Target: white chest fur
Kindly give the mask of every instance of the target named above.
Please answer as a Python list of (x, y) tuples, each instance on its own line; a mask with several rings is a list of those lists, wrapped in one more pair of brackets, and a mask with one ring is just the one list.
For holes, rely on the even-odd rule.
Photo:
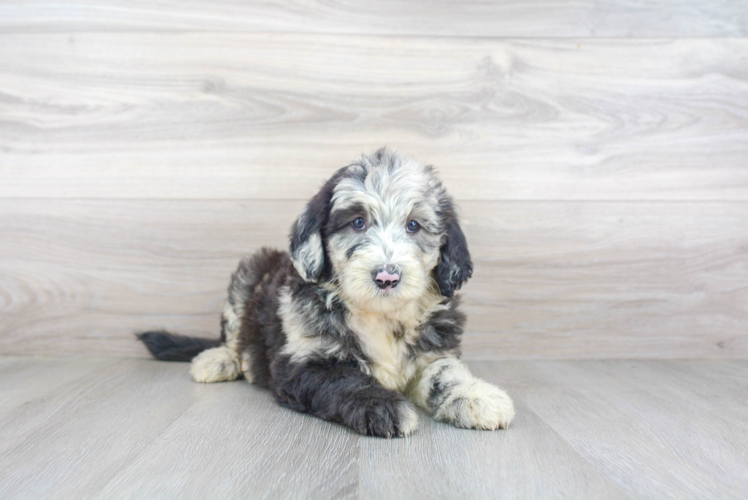
[(357, 337), (364, 353), (370, 362), (371, 374), (384, 386), (390, 389), (404, 392), (417, 373), (430, 363), (441, 356), (438, 352), (422, 353), (416, 354), (412, 347), (418, 339), (420, 326), (434, 313), (448, 308), (437, 288), (432, 287), (416, 301), (404, 304), (398, 308), (385, 312), (373, 312), (349, 307), (348, 324)]
[(404, 391), (408, 383), (415, 373), (415, 367), (409, 359), (409, 351), (407, 340), (412, 340), (415, 333), (413, 329), (409, 329), (397, 320), (374, 314), (359, 313), (351, 316), (350, 321), (351, 330), (355, 333), (364, 352), (370, 363), (372, 375), (385, 387), (395, 390)]
[(423, 359), (414, 359), (411, 347), (417, 339), (418, 333), (417, 329), (424, 315), (424, 309), (422, 304), (411, 304), (393, 313), (384, 314), (357, 310), (351, 311), (348, 320), (351, 329), (357, 337), (364, 353), (370, 362), (371, 373), (382, 385), (393, 390), (404, 391), (422, 363)]

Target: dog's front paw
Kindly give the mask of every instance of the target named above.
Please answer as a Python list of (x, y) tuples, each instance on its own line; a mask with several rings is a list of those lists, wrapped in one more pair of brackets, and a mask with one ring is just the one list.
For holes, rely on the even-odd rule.
[(435, 419), (452, 423), (458, 427), (491, 430), (508, 427), (515, 414), (513, 402), (507, 394), (499, 388), (482, 380), (477, 379), (459, 387), (455, 387), (450, 395), (441, 405), (435, 414)]
[(351, 427), (358, 432), (365, 435), (388, 438), (395, 437), (402, 437), (412, 434), (418, 427), (418, 413), (413, 404), (406, 400), (396, 400), (385, 398), (377, 398), (360, 402), (351, 412)]

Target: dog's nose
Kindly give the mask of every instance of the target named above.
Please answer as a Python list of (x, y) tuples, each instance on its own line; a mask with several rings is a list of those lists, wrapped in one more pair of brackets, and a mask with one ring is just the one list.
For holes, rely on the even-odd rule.
[(392, 264), (388, 264), (387, 266), (378, 268), (374, 272), (374, 279), (377, 285), (380, 289), (384, 289), (389, 286), (395, 288), (399, 282), (400, 278), (398, 267)]

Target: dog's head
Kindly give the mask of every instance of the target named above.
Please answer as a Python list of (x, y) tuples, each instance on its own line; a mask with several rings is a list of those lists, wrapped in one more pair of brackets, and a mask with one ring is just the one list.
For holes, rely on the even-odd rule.
[(337, 171), (309, 203), (292, 228), (290, 249), (294, 265), (302, 278), (309, 282), (332, 282), (345, 300), (365, 309), (387, 310), (422, 296), (434, 281), (443, 296), (450, 297), (472, 275), (472, 265), (464, 235), (459, 225), (452, 201), (431, 168), (401, 157), (385, 148)]

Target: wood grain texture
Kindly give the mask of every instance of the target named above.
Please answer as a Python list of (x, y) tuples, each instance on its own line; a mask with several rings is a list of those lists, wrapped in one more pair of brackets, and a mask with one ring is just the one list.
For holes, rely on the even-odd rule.
[[(28, 398), (18, 398), (14, 406), (0, 408), (0, 497), (5, 499), (36, 498), (378, 498), (523, 498), (743, 498), (748, 493), (745, 420), (748, 409), (748, 361), (496, 361), (468, 363), (474, 373), (509, 390), (519, 411), (510, 429), (494, 432), (463, 430), (435, 422), (423, 414), (418, 431), (410, 438), (391, 440), (361, 437), (339, 426), (278, 407), (269, 393), (241, 381), (203, 386), (189, 381), (186, 364), (129, 359), (100, 364), (100, 359), (77, 358), (63, 369), (59, 359), (0, 359), (0, 381), (6, 382), (6, 367), (35, 367)], [(57, 377), (71, 381), (61, 388)], [(95, 376), (85, 371), (98, 365)], [(38, 382), (47, 379), (46, 393)]]
[[(463, 346), (466, 358), (738, 358), (748, 356), (748, 340), (745, 329), (748, 319), (748, 205), (730, 202), (462, 202), (463, 224), (475, 263), (475, 275), (464, 289), (464, 304), (469, 320)], [(286, 248), (288, 229), (303, 205), (303, 201), (87, 200), (0, 200), (0, 350), (8, 354), (62, 354), (91, 353), (121, 356), (147, 356), (131, 333), (136, 330), (164, 327), (188, 334), (211, 337), (218, 336), (218, 321), (229, 276), (242, 256), (262, 246)]]
[[(30, 401), (0, 415), (0, 427), (6, 435), (7, 446), (0, 458), (0, 496), (7, 498), (41, 498), (90, 497), (100, 491), (112, 477), (145, 449), (155, 444), (165, 428), (190, 406), (195, 395), (195, 387), (177, 384), (177, 380), (185, 378), (185, 366), (157, 366), (145, 363), (136, 364), (129, 360), (113, 360), (108, 367), (60, 390), (50, 390), (48, 397)], [(37, 369), (44, 369), (41, 362)]]
[(514, 399), (517, 415), (508, 432), (489, 432), (459, 429), (443, 423), (437, 423), (423, 413), (417, 433), (406, 440), (366, 440), (362, 442), (360, 464), (362, 470), (361, 495), (362, 499), (403, 498), (415, 499), (456, 498), (493, 499), (498, 498), (605, 498), (616, 499), (631, 498), (619, 484), (603, 474), (594, 462), (589, 462), (572, 448), (561, 435), (547, 425), (523, 400), (527, 392), (538, 390), (526, 373), (529, 368), (525, 363), (511, 362), (506, 364), (494, 362), (489, 365), (470, 363), (471, 368), (478, 367), (480, 375), (507, 390)]
[[(354, 498), (358, 489), (358, 437), (348, 430), (327, 422), (279, 407), (269, 392), (255, 387), (242, 380), (235, 384), (204, 385), (194, 389), (198, 398), (177, 424), (172, 426), (159, 437), (160, 446), (152, 446), (118, 473), (99, 494), (103, 498), (289, 498), (330, 499)], [(186, 374), (187, 365), (182, 363), (184, 377), (182, 385), (195, 385)]]
[[(0, 365), (0, 412), (11, 409), (33, 400), (46, 397), (86, 377), (90, 378), (92, 373), (102, 369), (113, 362), (109, 359), (103, 358), (58, 357), (54, 358), (42, 357), (31, 358), (13, 357), (1, 357)], [(8, 437), (3, 430), (0, 434), (3, 438)], [(44, 370), (38, 369), (43, 365)], [(4, 439), (0, 441), (5, 443)]]
[(748, 32), (748, 14), (744, 2), (737, 0), (662, 0), (643, 2), (632, 0), (581, 1), (465, 0), (443, 2), (379, 0), (375, 2), (333, 2), (322, 0), (243, 2), (192, 0), (180, 2), (173, 0), (155, 2), (112, 0), (94, 2), (79, 0), (62, 2), (7, 0), (0, 4), (0, 32), (17, 31), (29, 32), (110, 30), (173, 31), (186, 30), (304, 32), (352, 34), (517, 37), (579, 36), (630, 37), (745, 36)]
[[(98, 373), (59, 388), (56, 379), (58, 361), (30, 359), (37, 372), (48, 379), (48, 396), (41, 400), (29, 399), (0, 415), (5, 445), (0, 452), (0, 497), (5, 498), (250, 498), (351, 498), (357, 488), (357, 447), (354, 434), (331, 424), (278, 407), (269, 393), (244, 383), (203, 386), (190, 381), (187, 363), (164, 364), (148, 360), (114, 360)], [(81, 369), (69, 366), (71, 377), (80, 375)], [(92, 364), (85, 358), (81, 364)], [(320, 452), (326, 460), (318, 460)]]
[[(636, 498), (683, 498), (688, 497), (739, 498), (748, 493), (748, 458), (745, 453), (748, 437), (744, 431), (745, 420), (724, 415), (710, 403), (697, 396), (681, 380), (661, 368), (670, 364), (628, 362), (589, 361), (572, 364), (545, 362), (533, 365), (530, 375), (536, 380), (539, 390), (524, 400), (536, 413), (590, 462), (595, 463)], [(691, 363), (685, 368), (694, 375), (710, 370), (710, 366)], [(492, 364), (478, 372), (485, 375), (494, 369)], [(605, 422), (605, 432), (600, 432), (600, 422)], [(640, 474), (641, 467), (648, 468), (648, 474)]]
[(386, 143), (436, 166), (455, 197), (462, 200), (748, 200), (748, 39), (529, 39), (521, 40), (244, 33), (124, 33), (2, 34), (0, 44), (0, 197), (121, 198), (307, 199), (332, 170)]

